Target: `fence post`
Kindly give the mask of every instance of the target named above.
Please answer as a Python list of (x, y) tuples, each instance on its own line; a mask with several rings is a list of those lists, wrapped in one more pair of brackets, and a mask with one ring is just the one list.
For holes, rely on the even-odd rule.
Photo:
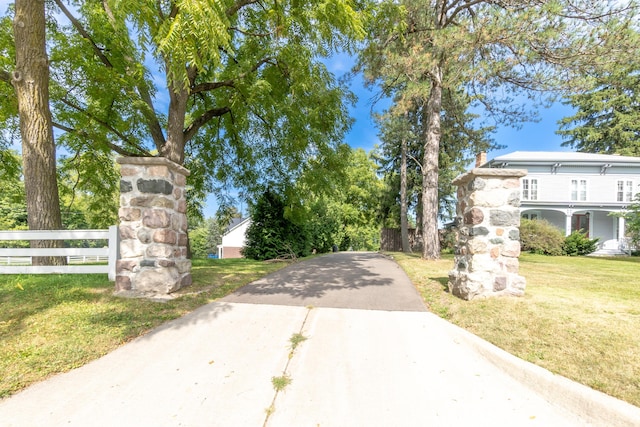
[(109, 226), (108, 251), (108, 277), (109, 281), (116, 281), (116, 263), (119, 257), (119, 234), (117, 225)]

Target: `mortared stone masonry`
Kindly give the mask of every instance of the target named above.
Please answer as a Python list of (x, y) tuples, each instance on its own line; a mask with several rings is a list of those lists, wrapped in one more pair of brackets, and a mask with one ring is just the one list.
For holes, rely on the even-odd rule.
[(119, 224), (120, 242), (120, 258), (117, 262), (116, 270), (116, 293), (137, 296), (151, 296), (168, 294), (191, 284), (191, 262), (187, 257), (187, 227), (185, 185), (189, 170), (165, 158), (157, 157), (127, 157), (118, 159), (121, 169)]
[(456, 245), (454, 267), (449, 273), (449, 289), (455, 295), (466, 300), (481, 297), (504, 295), (523, 296), (526, 284), (525, 278), (519, 275), (520, 240), (519, 236), (520, 216), (520, 178), (528, 174), (525, 170), (488, 168), (476, 168), (452, 181), (458, 187), (457, 199), (458, 241)]

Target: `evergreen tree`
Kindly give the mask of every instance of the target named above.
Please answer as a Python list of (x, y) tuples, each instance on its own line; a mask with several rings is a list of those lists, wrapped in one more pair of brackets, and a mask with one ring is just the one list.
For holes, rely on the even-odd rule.
[(304, 228), (294, 223), (289, 219), (285, 217), (285, 204), (283, 198), (274, 192), (268, 190), (261, 195), (251, 210), (252, 221), (246, 232), (246, 243), (242, 253), (247, 258), (259, 260), (305, 256), (309, 254), (308, 243)]
[[(583, 152), (640, 156), (640, 47), (622, 54), (619, 60), (608, 65), (607, 69), (592, 76), (589, 90), (568, 97), (566, 103), (578, 110), (574, 115), (562, 119), (559, 123), (561, 128), (558, 132), (565, 140), (562, 145), (571, 147)], [(636, 33), (635, 36), (640, 38), (640, 34)]]

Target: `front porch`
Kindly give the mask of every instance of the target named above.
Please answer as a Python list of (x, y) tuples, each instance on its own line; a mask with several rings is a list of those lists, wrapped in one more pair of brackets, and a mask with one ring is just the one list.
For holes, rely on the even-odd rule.
[(627, 255), (632, 249), (625, 235), (626, 224), (624, 218), (611, 215), (622, 211), (621, 209), (594, 207), (568, 207), (564, 208), (554, 207), (523, 207), (521, 209), (521, 217), (529, 219), (544, 219), (564, 232), (566, 237), (575, 231), (584, 232), (591, 239), (598, 238), (598, 250), (591, 255), (602, 256)]

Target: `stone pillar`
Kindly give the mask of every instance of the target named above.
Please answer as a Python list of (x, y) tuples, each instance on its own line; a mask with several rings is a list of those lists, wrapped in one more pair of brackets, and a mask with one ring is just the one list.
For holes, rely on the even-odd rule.
[(117, 263), (116, 272), (116, 293), (135, 296), (148, 296), (165, 295), (191, 284), (191, 262), (187, 257), (187, 227), (185, 185), (189, 170), (165, 158), (157, 157), (129, 157), (116, 160), (121, 166), (119, 224), (120, 240), (120, 259)]
[(483, 168), (476, 168), (452, 181), (458, 186), (457, 199), (458, 241), (456, 247), (454, 269), (449, 272), (449, 289), (455, 295), (466, 300), (481, 297), (504, 295), (523, 296), (526, 282), (519, 272), (520, 240), (519, 236), (520, 214), (520, 177), (527, 175), (527, 170)]

